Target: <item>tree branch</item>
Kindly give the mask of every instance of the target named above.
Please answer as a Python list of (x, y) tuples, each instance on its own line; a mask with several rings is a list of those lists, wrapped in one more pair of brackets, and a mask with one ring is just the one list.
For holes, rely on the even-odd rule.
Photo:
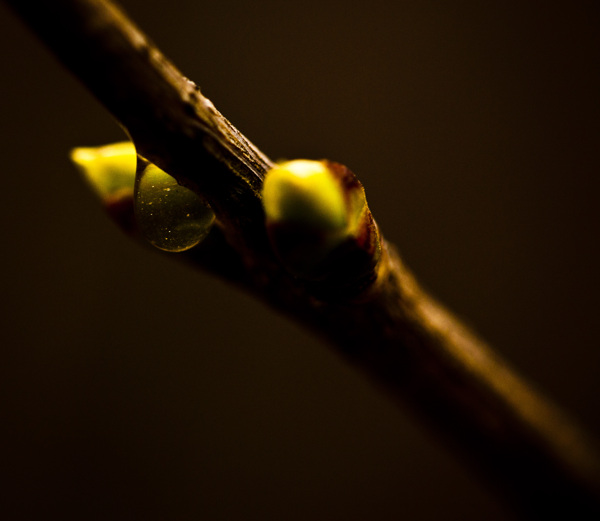
[[(100, 0), (58, 0), (50, 3), (31, 0), (7, 0), (10, 5), (127, 130), (140, 153), (202, 196), (216, 212), (219, 228), (204, 246), (185, 255), (198, 264), (238, 284), (328, 340), (341, 355), (367, 374), (401, 403), (410, 407), (511, 497), (532, 517), (599, 512), (600, 466), (593, 444), (581, 429), (526, 384), (479, 339), (420, 288), (392, 246), (382, 240), (381, 255), (369, 277), (353, 272), (351, 259), (338, 259), (344, 270), (344, 282), (311, 282), (289, 275), (273, 254), (266, 232), (261, 198), (262, 180), (273, 163), (232, 126), (200, 92), (196, 85), (184, 77), (116, 6)], [(225, 257), (227, 263), (213, 261)]]

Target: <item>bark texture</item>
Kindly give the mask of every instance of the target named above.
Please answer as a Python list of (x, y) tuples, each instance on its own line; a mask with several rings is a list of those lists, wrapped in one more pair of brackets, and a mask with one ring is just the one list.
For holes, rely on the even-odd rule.
[(336, 259), (344, 276), (322, 282), (309, 282), (290, 275), (280, 264), (269, 246), (261, 202), (261, 185), (272, 162), (232, 126), (199, 91), (195, 84), (182, 75), (115, 4), (99, 0), (57, 0), (52, 2), (6, 0), (71, 72), (85, 84), (128, 132), (141, 155), (149, 159), (207, 200), (217, 214), (218, 226), (205, 243), (185, 256), (193, 263), (239, 285), (322, 336), (341, 354), (403, 405), (410, 408), (485, 475), (531, 519), (553, 514), (575, 516), (600, 514), (600, 463), (593, 444), (584, 432), (511, 370), (491, 349), (421, 289), (392, 246), (381, 239), (381, 257), (367, 278), (350, 257)]

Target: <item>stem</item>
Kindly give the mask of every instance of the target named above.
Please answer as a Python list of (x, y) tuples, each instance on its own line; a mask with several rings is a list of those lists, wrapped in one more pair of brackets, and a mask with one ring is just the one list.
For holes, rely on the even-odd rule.
[(394, 248), (387, 244), (382, 262), (384, 272), (365, 303), (332, 308), (327, 328), (333, 340), (353, 363), (370, 374), (374, 380), (448, 439), (471, 463), (481, 471), (531, 518), (542, 518), (551, 514), (568, 515), (600, 513), (600, 465), (594, 442), (562, 412), (535, 391), (497, 356), (492, 350), (422, 289), (402, 262)]
[(234, 243), (250, 252), (256, 252), (257, 229), (255, 224), (262, 221), (260, 194), (264, 174), (273, 164), (221, 115), (193, 82), (184, 77), (116, 5), (100, 0), (58, 0), (50, 2), (26, 0), (8, 2), (67, 67), (76, 75), (117, 119), (130, 135), (139, 153), (170, 173), (182, 183), (194, 189), (209, 202)]
[(392, 246), (382, 241), (382, 256), (376, 268), (376, 281), (352, 299), (330, 292), (330, 298), (314, 298), (328, 293), (287, 274), (275, 259), (266, 236), (261, 199), (262, 178), (273, 164), (222, 116), (191, 81), (187, 80), (116, 6), (101, 0), (56, 0), (52, 2), (6, 0), (57, 56), (94, 94), (128, 131), (140, 153), (204, 197), (214, 208), (224, 240), (214, 241), (215, 249), (228, 248), (229, 263), (210, 262), (211, 249), (197, 257), (202, 266), (238, 284), (323, 336), (345, 357), (385, 389), (398, 401), (414, 410), (489, 478), (519, 504), (529, 516), (600, 514), (600, 463), (592, 444), (584, 432), (526, 384), (479, 339), (420, 288)]

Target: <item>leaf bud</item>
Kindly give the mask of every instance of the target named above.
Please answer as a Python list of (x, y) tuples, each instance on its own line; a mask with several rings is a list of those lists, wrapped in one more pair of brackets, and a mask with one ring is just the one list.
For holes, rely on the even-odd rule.
[(328, 281), (336, 286), (351, 284), (368, 277), (379, 257), (380, 251), (379, 233), (368, 208), (363, 186), (351, 171), (341, 164), (328, 161), (294, 160), (278, 164), (267, 173), (264, 183), (263, 198), (267, 230), (273, 249), (285, 267), (294, 275), (313, 281)]

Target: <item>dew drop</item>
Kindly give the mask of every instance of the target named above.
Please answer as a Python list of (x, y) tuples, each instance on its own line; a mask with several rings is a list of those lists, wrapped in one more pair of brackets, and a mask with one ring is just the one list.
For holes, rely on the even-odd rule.
[(136, 175), (134, 200), (136, 217), (139, 227), (150, 243), (159, 249), (171, 252), (181, 252), (189, 249), (196, 245), (208, 234), (215, 218), (213, 211), (192, 191), (178, 184), (174, 178), (153, 164), (147, 164), (139, 163)]

